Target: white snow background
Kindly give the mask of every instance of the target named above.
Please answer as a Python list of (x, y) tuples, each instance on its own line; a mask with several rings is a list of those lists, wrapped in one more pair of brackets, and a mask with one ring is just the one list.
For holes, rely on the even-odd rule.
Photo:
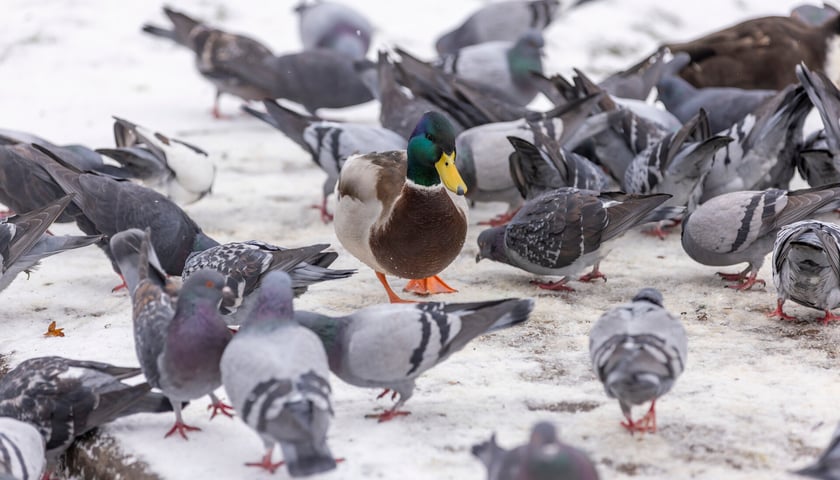
[[(503, 204), (478, 204), (470, 213), (471, 226), (464, 250), (441, 276), (461, 292), (433, 300), (468, 301), (514, 296), (536, 298), (536, 308), (527, 324), (481, 338), (420, 379), (414, 397), (405, 405), (413, 414), (381, 425), (362, 416), (391, 402), (374, 399), (379, 391), (354, 388), (332, 378), (335, 416), (328, 440), (334, 454), (347, 460), (321, 479), (484, 479), (484, 467), (470, 455), (470, 447), (496, 432), (501, 446), (523, 444), (534, 422), (548, 419), (560, 427), (562, 439), (589, 452), (604, 479), (794, 479), (786, 471), (806, 465), (824, 448), (837, 421), (840, 389), (836, 367), (840, 326), (813, 323), (821, 313), (792, 305), (788, 312), (812, 320), (808, 323), (786, 323), (764, 317), (776, 302), (768, 264), (760, 273), (770, 283), (765, 290), (740, 293), (725, 289), (712, 268), (696, 264), (682, 252), (677, 233), (664, 241), (630, 231), (602, 264), (608, 283), (572, 283), (577, 293), (542, 292), (527, 283), (534, 276), (496, 262), (475, 263), (477, 222), (502, 212)], [(212, 195), (184, 209), (212, 236), (221, 241), (258, 239), (289, 247), (328, 241), (340, 255), (335, 268), (360, 268), (353, 278), (317, 285), (295, 303), (297, 308), (339, 314), (387, 300), (372, 271), (347, 254), (310, 204), (319, 202), (323, 175), (304, 151), (267, 125), (238, 113), (239, 100), (226, 96), (221, 108), (234, 118), (214, 121), (209, 112), (215, 90), (194, 71), (192, 52), (140, 32), (143, 22), (167, 23), (157, 2), (147, 1), (73, 0), (4, 0), (0, 42), (0, 127), (32, 132), (56, 143), (81, 143), (93, 147), (113, 146), (111, 114), (200, 145), (213, 155), (220, 171)], [(3, 293), (0, 352), (10, 353), (13, 365), (31, 356), (56, 355), (136, 366), (128, 295), (109, 291), (119, 282), (104, 255), (93, 246), (47, 259), (28, 281), (23, 275)], [(547, 31), (546, 72), (570, 73), (575, 66), (598, 78), (636, 62), (663, 41), (686, 40), (753, 16), (788, 13), (795, 0), (600, 0), (564, 14)], [(662, 289), (667, 309), (681, 316), (690, 336), (686, 373), (657, 405), (659, 433), (630, 436), (621, 426), (618, 402), (607, 398), (588, 363), (588, 331), (601, 312), (629, 299), (643, 285)], [(162, 437), (173, 421), (172, 414), (132, 416), (104, 427), (128, 453), (145, 461), (165, 479), (288, 478), (284, 468), (272, 476), (242, 464), (260, 459), (263, 447), (256, 434), (237, 419), (217, 418), (210, 422), (204, 398), (186, 408), (185, 421), (203, 429), (186, 440)], [(376, 46), (401, 46), (427, 59), (432, 56), (434, 39), (484, 3), (476, 0), (423, 1), (345, 0), (366, 13), (377, 27)], [(292, 1), (178, 0), (171, 5), (220, 27), (258, 38), (280, 54), (300, 49)], [(373, 102), (353, 108), (320, 112), (325, 116), (375, 124), (379, 106)], [(65, 338), (41, 337), (52, 319), (65, 329)], [(77, 233), (73, 225), (55, 225), (54, 233)], [(811, 115), (808, 130), (820, 127), (818, 116)]]

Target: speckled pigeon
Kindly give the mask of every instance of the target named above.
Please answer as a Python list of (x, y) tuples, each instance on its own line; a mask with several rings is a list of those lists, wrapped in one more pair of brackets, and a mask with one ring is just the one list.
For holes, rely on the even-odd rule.
[(446, 303), (434, 302), (411, 304), (383, 304), (364, 308), (342, 317), (332, 317), (310, 312), (296, 312), (295, 317), (301, 324), (313, 330), (321, 339), (328, 355), (330, 370), (346, 383), (365, 388), (386, 388), (379, 398), (392, 391), (392, 399), (399, 395), (400, 399), (389, 409), (380, 414), (368, 415), (383, 422), (408, 413), (398, 409), (412, 396), (416, 378), (429, 369), (442, 362), (477, 336), (524, 322), (533, 308), (533, 299), (505, 299), (472, 303)]
[[(259, 434), (265, 445), (266, 452), (261, 462), (247, 464), (265, 469), (273, 473), (277, 467), (285, 463), (292, 477), (306, 476), (334, 469), (337, 465), (326, 443), (327, 432), (333, 412), (330, 398), (329, 367), (323, 344), (312, 331), (299, 325), (294, 319), (292, 280), (285, 272), (274, 271), (266, 275), (258, 291), (255, 306), (237, 334), (225, 351), (221, 361), (222, 380), (234, 406), (245, 423)], [(280, 444), (284, 462), (272, 463), (271, 458), (275, 444)]]
[(618, 192), (600, 192), (570, 188), (559, 188), (545, 193), (526, 202), (520, 210), (507, 225), (494, 227), (481, 232), (478, 238), (479, 252), (476, 257), (477, 262), (484, 258), (510, 265), (538, 275), (555, 275), (565, 277), (557, 282), (531, 282), (543, 289), (573, 291), (567, 284), (569, 277), (592, 265), (593, 270), (579, 279), (586, 282), (599, 278), (606, 278), (598, 268), (601, 260), (609, 252), (608, 243), (638, 224), (651, 221), (649, 214), (671, 197), (667, 194), (635, 195)]
[(181, 414), (181, 403), (209, 394), (214, 417), (218, 412), (230, 416), (229, 407), (212, 393), (222, 384), (219, 363), (223, 352), (232, 337), (219, 310), (223, 298), (231, 295), (230, 289), (224, 285), (224, 277), (214, 270), (202, 270), (192, 275), (177, 293), (171, 291), (171, 286), (167, 285), (151, 249), (150, 231), (143, 232), (137, 229), (130, 229), (113, 236), (110, 242), (112, 251), (120, 253), (116, 260), (129, 288), (132, 300), (135, 349), (140, 365), (150, 385), (161, 390), (174, 404), (176, 422), (167, 433), (167, 437), (177, 431), (185, 440), (187, 431), (200, 430), (184, 423)]
[(195, 202), (210, 193), (216, 174), (216, 166), (205, 151), (189, 143), (150, 130), (115, 116), (114, 131), (116, 148), (100, 148), (95, 151), (113, 159), (121, 164), (122, 168), (130, 177), (142, 181), (145, 185), (162, 193), (177, 204), (187, 204)]
[(186, 262), (182, 277), (185, 281), (193, 274), (204, 269), (216, 270), (224, 275), (226, 285), (233, 291), (233, 296), (224, 300), (220, 307), (222, 313), (229, 316), (229, 323), (238, 323), (247, 316), (254, 298), (253, 294), (270, 272), (279, 270), (288, 273), (291, 277), (295, 296), (304, 293), (309, 285), (323, 281), (347, 278), (357, 271), (353, 269), (337, 270), (327, 268), (339, 255), (334, 252), (323, 252), (329, 244), (319, 244), (293, 249), (284, 248), (258, 241), (246, 241), (223, 244), (191, 255)]
[(38, 430), (29, 423), (20, 421), (10, 417), (0, 417), (0, 480), (39, 480), (46, 467), (45, 452), (45, 441)]
[(792, 473), (811, 478), (822, 480), (840, 480), (840, 425), (833, 434), (830, 442), (822, 454), (817, 460), (815, 464), (809, 466), (793, 472)]
[(173, 24), (175, 30), (168, 30), (148, 24), (142, 30), (153, 35), (165, 37), (189, 48), (196, 53), (195, 63), (199, 72), (216, 86), (217, 92), (213, 110), (214, 116), (219, 117), (218, 100), (222, 93), (228, 93), (246, 100), (260, 100), (264, 98), (284, 98), (303, 105), (312, 112), (319, 108), (340, 108), (366, 102), (374, 98), (355, 71), (353, 59), (340, 53), (324, 49), (311, 50), (293, 54), (278, 56), (258, 41), (243, 35), (234, 34), (210, 27), (180, 12), (164, 7), (164, 12)]
[(504, 449), (497, 444), (495, 434), (487, 441), (473, 446), (470, 452), (486, 466), (488, 480), (598, 480), (599, 476), (593, 462), (585, 452), (564, 443), (558, 438), (556, 428), (550, 422), (538, 422), (532, 429), (528, 443), (511, 450)]
[(20, 272), (29, 272), (35, 269), (43, 258), (69, 250), (90, 245), (100, 240), (101, 236), (59, 236), (45, 235), (45, 232), (71, 201), (71, 196), (68, 195), (42, 208), (8, 218), (5, 222), (0, 223), (0, 291), (4, 290), (16, 277)]
[(46, 441), (46, 458), (51, 463), (55, 462), (77, 437), (99, 426), (123, 416), (146, 412), (150, 413), (172, 411), (172, 405), (162, 394), (152, 392), (149, 383), (130, 385), (120, 381), (141, 374), (140, 368), (119, 367), (99, 362), (75, 360), (55, 356), (34, 358), (24, 361), (0, 379), (0, 417), (11, 417), (31, 424), (36, 427)]
[(545, 29), (554, 19), (559, 12), (560, 6), (560, 0), (530, 0), (528, 1), (505, 1), (488, 4), (472, 14), (460, 25), (455, 29), (438, 38), (435, 45), (437, 50), (440, 55), (456, 53), (465, 47), (495, 41), (514, 41), (522, 35), (532, 29)]
[(746, 269), (736, 274), (717, 273), (723, 278), (737, 283), (727, 286), (739, 290), (747, 290), (757, 283), (765, 284), (764, 280), (756, 278), (766, 256), (773, 248), (777, 233), (784, 226), (808, 218), (830, 206), (840, 194), (840, 184), (833, 184), (822, 187), (793, 191), (775, 189), (734, 192), (715, 197), (689, 213), (683, 221), (682, 244), (684, 251), (693, 259), (701, 264), (713, 266), (725, 266), (748, 262)]
[(768, 316), (777, 316), (786, 320), (796, 320), (796, 317), (785, 314), (783, 308), (784, 302), (789, 299), (801, 305), (824, 311), (823, 324), (840, 319), (840, 316), (834, 314), (830, 311), (840, 305), (840, 227), (834, 224), (812, 220), (804, 220), (783, 227), (778, 233), (774, 244), (772, 260), (773, 278), (777, 293), (777, 309)]
[(164, 269), (169, 275), (180, 275), (189, 254), (194, 251), (202, 251), (219, 243), (204, 234), (201, 229), (181, 208), (158, 192), (132, 182), (120, 181), (98, 174), (81, 172), (64, 163), (61, 158), (42, 146), (36, 146), (43, 152), (49, 155), (36, 157), (40, 165), (65, 192), (74, 194), (73, 203), (84, 213), (76, 218), (77, 226), (88, 235), (106, 235), (101, 246), (114, 264), (114, 258), (107, 244), (108, 238), (121, 231), (131, 228), (151, 228), (153, 246)]
[[(605, 312), (594, 324), (590, 332), (589, 350), (593, 368), (609, 397), (618, 399), (625, 421), (620, 424), (631, 432), (655, 432), (657, 428), (655, 406), (657, 399), (669, 391), (684, 369), (687, 355), (687, 334), (678, 317), (673, 315), (664, 308), (662, 294), (654, 288), (642, 288), (630, 303), (622, 305)], [(646, 415), (634, 421), (631, 414), (631, 406), (644, 404), (650, 400), (651, 405)]]
[(360, 12), (342, 3), (320, 0), (311, 2), (304, 0), (296, 6), (294, 10), (298, 15), (298, 22), (300, 37), (305, 50), (324, 48), (335, 51), (356, 60), (365, 58), (369, 48), (374, 28), (368, 19)]
[(243, 105), (242, 109), (279, 130), (310, 154), (312, 159), (327, 175), (322, 191), (321, 216), (325, 223), (333, 219), (327, 208), (327, 199), (334, 191), (342, 166), (350, 155), (381, 151), (404, 150), (407, 144), (405, 138), (390, 130), (374, 125), (356, 123), (328, 121), (314, 116), (306, 116), (278, 104), (272, 100), (263, 100), (267, 114)]

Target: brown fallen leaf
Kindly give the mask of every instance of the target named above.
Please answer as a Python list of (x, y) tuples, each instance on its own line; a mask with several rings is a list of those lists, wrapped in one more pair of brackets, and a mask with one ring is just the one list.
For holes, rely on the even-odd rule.
[(47, 332), (42, 335), (45, 337), (64, 337), (65, 335), (62, 328), (56, 328), (56, 321), (52, 321), (49, 326)]

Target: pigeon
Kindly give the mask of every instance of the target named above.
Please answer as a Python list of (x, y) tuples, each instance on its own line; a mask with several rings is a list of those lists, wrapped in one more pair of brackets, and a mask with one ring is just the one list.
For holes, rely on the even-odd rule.
[(840, 164), (835, 164), (834, 154), (827, 140), (827, 133), (825, 129), (820, 129), (809, 134), (799, 149), (794, 160), (797, 170), (810, 187), (817, 187), (833, 183), (840, 183)]
[(163, 394), (173, 402), (176, 421), (165, 437), (177, 433), (187, 440), (186, 431), (201, 430), (184, 423), (181, 414), (181, 403), (207, 395), (211, 397), (212, 419), (218, 412), (231, 417), (230, 408), (212, 393), (222, 384), (219, 363), (223, 352), (232, 337), (219, 310), (221, 301), (232, 294), (222, 274), (213, 270), (201, 270), (191, 275), (176, 294), (167, 283), (161, 267), (152, 249), (149, 230), (129, 229), (112, 236), (110, 243), (120, 270), (126, 281), (132, 301), (135, 348), (139, 363), (150, 385), (161, 390)]
[(797, 64), (804, 62), (810, 69), (837, 73), (836, 55), (831, 55), (829, 46), (834, 45), (840, 32), (840, 17), (836, 16), (818, 26), (812, 26), (790, 17), (778, 16), (769, 16), (751, 19), (696, 39), (682, 43), (672, 43), (663, 45), (673, 53), (684, 52), (690, 55), (692, 61), (678, 73), (697, 88), (708, 87), (733, 87), (747, 89), (762, 89), (779, 90), (797, 82), (794, 71)]
[[(378, 55), (377, 72), (377, 80), (373, 92), (381, 104), (379, 117), (380, 123), (383, 127), (399, 134), (408, 141), (417, 123), (424, 113), (437, 109), (434, 104), (422, 98), (413, 96), (397, 82), (395, 67), (385, 51), (380, 51)], [(466, 128), (446, 112), (441, 112), (453, 125), (456, 135), (462, 132)]]
[(95, 151), (118, 162), (131, 178), (139, 179), (147, 186), (163, 193), (166, 197), (179, 204), (187, 204), (195, 202), (210, 193), (216, 174), (216, 166), (205, 151), (189, 143), (150, 130), (115, 116), (114, 131), (116, 148), (100, 148)]
[(327, 121), (317, 117), (303, 115), (280, 105), (272, 100), (263, 100), (267, 114), (243, 105), (242, 109), (279, 130), (310, 154), (312, 159), (327, 175), (322, 192), (322, 203), (318, 206), (323, 221), (327, 223), (332, 220), (332, 215), (327, 208), (327, 199), (334, 191), (342, 167), (350, 155), (405, 149), (407, 145), (407, 140), (397, 133), (382, 127), (357, 123)]
[(796, 73), (822, 120), (825, 129), (813, 132), (807, 137), (799, 152), (797, 159), (797, 168), (804, 179), (813, 187), (819, 186), (840, 181), (840, 160), (834, 161), (834, 156), (840, 154), (840, 91), (826, 75), (817, 71), (813, 72), (803, 65), (797, 65)]
[(459, 168), (467, 187), (466, 197), (473, 202), (506, 202), (509, 206), (507, 214), (503, 214), (488, 223), (492, 224), (507, 221), (522, 201), (510, 176), (509, 157), (514, 151), (514, 147), (508, 142), (507, 137), (516, 136), (532, 143), (536, 143), (534, 130), (538, 130), (557, 144), (561, 145), (580, 128), (597, 101), (597, 97), (591, 96), (584, 99), (570, 103), (545, 114), (543, 119), (530, 122), (524, 118), (516, 121), (491, 123), (471, 128), (462, 132), (456, 137), (455, 146), (459, 162)]
[(119, 178), (130, 178), (131, 174), (119, 167), (104, 163), (102, 156), (94, 150), (79, 144), (72, 144), (59, 146), (35, 134), (5, 129), (0, 129), (0, 145), (17, 145), (22, 144), (26, 145), (33, 144), (43, 145), (54, 151), (60, 152), (63, 157), (77, 169), (95, 171)]
[(801, 142), (805, 119), (813, 106), (803, 86), (791, 86), (781, 91), (775, 96), (767, 100), (755, 111), (747, 115), (720, 135), (731, 137), (733, 141), (725, 148), (716, 152), (711, 169), (705, 179), (700, 201), (705, 202), (714, 197), (725, 193), (749, 190), (762, 190), (770, 188), (787, 189), (795, 171), (795, 159)]
[(0, 379), (0, 417), (11, 417), (31, 424), (39, 431), (45, 442), (46, 460), (52, 465), (76, 438), (93, 429), (121, 417), (138, 413), (172, 412), (173, 406), (163, 395), (151, 392), (150, 384), (144, 382), (131, 386), (121, 381), (141, 374), (140, 368), (119, 367), (99, 362), (69, 359), (55, 356), (28, 359), (22, 362)]
[(680, 69), (692, 61), (687, 53), (681, 52), (676, 54), (657, 84), (658, 98), (669, 112), (675, 115), (683, 124), (696, 115), (700, 109), (706, 110), (709, 122), (709, 127), (712, 132), (720, 132), (728, 129), (738, 121), (748, 114), (756, 110), (763, 102), (776, 94), (777, 90), (747, 89), (728, 87), (713, 87), (697, 88), (681, 77), (676, 74)]
[(527, 1), (505, 1), (488, 4), (472, 14), (460, 25), (455, 29), (443, 35), (436, 40), (435, 46), (439, 55), (453, 54), (466, 47), (474, 45), (497, 41), (514, 41), (529, 30), (547, 28), (559, 13), (560, 5), (560, 0), (531, 0)]
[(570, 277), (591, 265), (593, 270), (579, 279), (588, 282), (598, 278), (607, 278), (599, 269), (600, 260), (610, 251), (607, 244), (634, 226), (651, 220), (649, 214), (671, 197), (666, 194), (644, 195), (625, 194), (621, 192), (599, 192), (574, 188), (559, 188), (545, 193), (527, 201), (507, 225), (493, 227), (482, 232), (478, 238), (479, 252), (476, 257), (476, 263), (485, 258), (510, 265), (538, 275), (556, 275), (565, 277), (557, 282), (531, 282), (541, 288), (553, 290), (575, 291), (566, 284)]
[(487, 480), (598, 480), (599, 476), (593, 462), (585, 452), (564, 443), (558, 438), (556, 429), (552, 423), (542, 421), (533, 426), (528, 443), (511, 450), (504, 449), (497, 444), (495, 434), (489, 440), (473, 446), (471, 451), (487, 468)]
[[(604, 386), (608, 397), (617, 398), (625, 419), (621, 425), (631, 432), (656, 432), (657, 428), (655, 406), (657, 399), (668, 392), (685, 368), (687, 353), (687, 337), (685, 329), (679, 319), (664, 308), (662, 294), (654, 288), (642, 288), (630, 303), (621, 305), (606, 312), (593, 324), (589, 337), (589, 348), (593, 369)], [(631, 413), (632, 405), (640, 405), (649, 401), (651, 405), (646, 415), (634, 422)]]
[(109, 238), (118, 232), (131, 228), (151, 228), (154, 248), (167, 275), (180, 275), (189, 254), (194, 251), (202, 251), (219, 243), (203, 233), (201, 229), (181, 208), (158, 192), (132, 182), (117, 181), (112, 178), (94, 173), (85, 173), (74, 169), (51, 151), (41, 146), (36, 146), (44, 154), (35, 158), (39, 164), (66, 194), (74, 194), (73, 204), (84, 213), (76, 217), (77, 226), (88, 235), (104, 235), (100, 245), (114, 265), (114, 258), (107, 243)]
[(502, 99), (512, 104), (524, 107), (530, 103), (539, 92), (531, 72), (542, 73), (543, 69), (541, 58), (545, 43), (541, 32), (537, 30), (528, 30), (514, 41), (503, 41), (491, 42), (465, 47), (455, 53), (443, 56), (435, 65), (445, 72), (496, 90)]
[(24, 272), (28, 273), (36, 268), (42, 259), (59, 253), (93, 244), (100, 240), (101, 236), (54, 236), (44, 234), (49, 227), (71, 202), (71, 196), (68, 195), (42, 208), (8, 218), (0, 224), (0, 291), (4, 290), (20, 273)]
[(30, 424), (10, 417), (0, 417), (0, 479), (11, 480), (39, 480), (46, 467), (45, 452), (45, 441), (40, 432)]
[(210, 27), (180, 12), (164, 7), (164, 12), (173, 24), (175, 30), (168, 30), (148, 24), (143, 29), (146, 33), (167, 38), (191, 49), (196, 55), (195, 63), (199, 72), (216, 86), (217, 92), (212, 114), (219, 119), (218, 100), (222, 93), (229, 93), (247, 101), (268, 98), (283, 98), (301, 104), (311, 112), (321, 108), (339, 108), (364, 103), (374, 98), (355, 71), (354, 60), (340, 53), (326, 49), (319, 49), (278, 56), (260, 42), (243, 35), (234, 34)]
[(783, 227), (778, 233), (774, 243), (772, 261), (774, 282), (778, 297), (776, 310), (768, 315), (772, 317), (779, 317), (785, 320), (796, 320), (796, 317), (785, 314), (783, 308), (784, 302), (789, 299), (801, 305), (824, 311), (823, 324), (840, 319), (840, 316), (833, 314), (830, 309), (840, 306), (840, 227), (834, 224), (811, 220), (804, 220)]
[(298, 14), (300, 35), (304, 50), (312, 50), (322, 48), (333, 50), (355, 60), (364, 59), (369, 48), (373, 31), (373, 27), (369, 20), (360, 12), (344, 4), (330, 1), (319, 1), (311, 2), (303, 1), (293, 9)]
[(840, 194), (840, 183), (815, 188), (791, 191), (776, 189), (734, 192), (715, 197), (687, 214), (684, 220), (681, 240), (684, 251), (694, 260), (701, 264), (713, 266), (725, 266), (748, 262), (747, 267), (738, 274), (717, 273), (726, 280), (736, 283), (727, 287), (739, 290), (748, 290), (757, 283), (764, 285), (764, 281), (756, 278), (767, 253), (771, 252), (778, 232), (784, 226), (810, 217), (833, 203)]
[[(222, 380), (226, 391), (243, 421), (261, 437), (266, 448), (266, 453), (260, 462), (245, 464), (262, 468), (272, 473), (285, 462), (291, 477), (307, 476), (335, 469), (336, 463), (326, 443), (327, 432), (333, 412), (330, 397), (331, 392), (328, 361), (322, 342), (312, 331), (298, 324), (294, 318), (292, 279), (284, 272), (274, 271), (266, 275), (256, 294), (257, 300), (253, 310), (225, 351), (221, 359)], [(279, 444), (285, 461), (273, 464), (271, 459), (275, 444)]]
[(479, 335), (509, 327), (526, 321), (533, 308), (533, 299), (504, 299), (472, 303), (451, 303), (433, 302), (410, 304), (381, 304), (364, 308), (342, 317), (332, 317), (312, 312), (296, 311), (295, 317), (300, 324), (313, 330), (320, 338), (327, 352), (330, 370), (344, 382), (360, 387), (386, 389), (378, 398), (393, 392), (392, 398), (400, 397), (393, 407), (381, 413), (367, 416), (384, 422), (409, 413), (400, 409), (413, 394), (415, 381), (421, 374), (445, 360)]
[[(224, 299), (219, 310), (225, 315), (233, 315), (241, 309), (247, 314), (250, 310), (250, 300), (254, 298), (253, 294), (271, 271), (284, 271), (291, 276), (295, 295), (300, 295), (306, 291), (308, 286), (318, 282), (346, 278), (354, 274), (357, 270), (337, 270), (326, 268), (339, 256), (334, 252), (322, 252), (329, 244), (319, 244), (293, 249), (284, 248), (258, 241), (247, 241), (222, 244), (204, 251), (191, 254), (186, 263), (182, 275), (184, 282), (196, 272), (206, 269), (216, 270), (224, 276), (226, 285), (233, 291), (233, 297)], [(237, 319), (245, 317), (237, 315)]]
[(656, 54), (647, 58), (627, 69), (613, 74), (599, 82), (598, 86), (614, 98), (629, 99), (644, 101), (648, 99), (650, 93), (664, 73), (667, 65), (664, 59), (665, 51), (661, 50)]
[(829, 444), (816, 463), (812, 465), (793, 472), (798, 475), (823, 480), (840, 480), (840, 449), (837, 448), (840, 446), (840, 426), (835, 431)]

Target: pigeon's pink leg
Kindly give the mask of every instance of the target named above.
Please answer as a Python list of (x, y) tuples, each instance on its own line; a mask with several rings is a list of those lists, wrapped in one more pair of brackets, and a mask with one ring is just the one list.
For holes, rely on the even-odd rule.
[(599, 266), (600, 262), (597, 262), (593, 267), (592, 271), (580, 277), (578, 281), (585, 282), (590, 282), (596, 279), (601, 278), (606, 282), (608, 278), (599, 270)]
[(410, 415), (411, 412), (407, 411), (403, 411), (397, 410), (394, 408), (385, 411), (380, 414), (369, 414), (365, 415), (365, 418), (374, 418), (378, 419), (378, 423), (386, 422), (394, 419), (400, 416), (405, 416)]
[(728, 288), (731, 288), (739, 291), (743, 291), (751, 289), (755, 284), (760, 283), (764, 287), (766, 286), (766, 282), (761, 279), (757, 279), (757, 272), (754, 272), (742, 282), (738, 284), (730, 285), (725, 286)]
[(657, 429), (656, 421), (655, 406), (656, 398), (651, 403), (649, 411), (640, 419), (635, 423), (631, 418), (627, 417), (626, 421), (621, 422), (621, 425), (631, 433), (639, 432), (642, 433), (656, 433)]
[(208, 410), (212, 409), (211, 420), (218, 414), (220, 413), (230, 418), (234, 418), (233, 411), (233, 406), (226, 404), (213, 394), (211, 394), (211, 404), (207, 408)]
[(748, 265), (746, 269), (738, 273), (734, 273), (716, 272), (716, 274), (726, 281), (739, 282), (743, 281), (746, 278), (752, 267), (751, 265)]
[(564, 278), (560, 280), (553, 282), (541, 282), (537, 280), (531, 280), (530, 284), (537, 286), (538, 288), (555, 291), (563, 291), (574, 292), (575, 289), (567, 285), (568, 281), (568, 278)]
[(272, 463), (271, 459), (274, 448), (273, 445), (268, 448), (265, 454), (262, 458), (260, 462), (255, 462), (245, 463), (245, 466), (262, 468), (272, 474), (274, 474), (277, 469), (286, 463), (282, 461), (276, 463)]
[(124, 289), (127, 289), (127, 285), (125, 281), (125, 279), (122, 274), (118, 274), (121, 280), (121, 284), (118, 285), (112, 288), (111, 292), (114, 293)]
[(320, 205), (311, 205), (311, 208), (318, 209), (320, 212), (321, 219), (325, 225), (333, 221), (334, 217), (329, 211), (327, 207), (327, 197), (324, 197)]
[(783, 305), (786, 300), (779, 298), (777, 301), (777, 307), (774, 311), (767, 314), (767, 318), (773, 318), (777, 317), (782, 320), (793, 321), (798, 321), (797, 317), (791, 316), (784, 313), (783, 309)]
[(825, 312), (825, 316), (821, 319), (822, 324), (825, 325), (832, 321), (836, 321), (840, 320), (840, 316), (833, 314), (830, 310), (826, 310)]
[(193, 427), (186, 424), (179, 420), (176, 421), (172, 428), (166, 433), (164, 438), (169, 437), (177, 431), (185, 440), (189, 440), (185, 432), (192, 431), (201, 431), (201, 429), (197, 427)]

